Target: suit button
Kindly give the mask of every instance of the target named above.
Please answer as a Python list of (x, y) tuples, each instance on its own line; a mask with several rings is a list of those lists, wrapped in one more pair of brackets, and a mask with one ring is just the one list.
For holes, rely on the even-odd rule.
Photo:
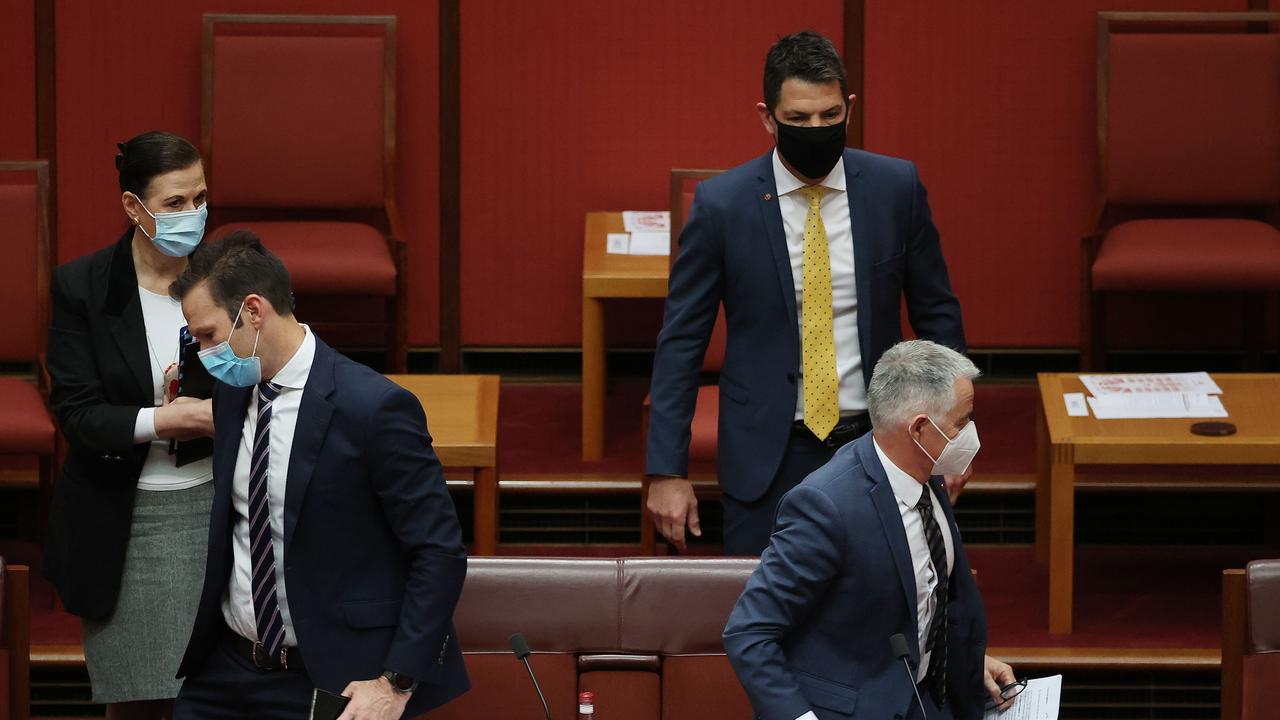
[(444, 664), (444, 660), (443, 658), (439, 658), (437, 662), (438, 665), (442, 665)]
[(795, 372), (788, 372), (786, 378), (787, 376), (787, 381), (791, 384), (795, 384), (796, 380), (797, 380), (797, 376)]

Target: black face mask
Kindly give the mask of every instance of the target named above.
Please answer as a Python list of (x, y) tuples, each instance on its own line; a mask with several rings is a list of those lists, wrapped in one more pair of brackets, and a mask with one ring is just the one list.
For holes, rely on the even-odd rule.
[(810, 127), (788, 125), (779, 121), (774, 118), (778, 151), (796, 171), (809, 179), (816, 180), (826, 177), (842, 156), (846, 141), (847, 118), (833, 125)]

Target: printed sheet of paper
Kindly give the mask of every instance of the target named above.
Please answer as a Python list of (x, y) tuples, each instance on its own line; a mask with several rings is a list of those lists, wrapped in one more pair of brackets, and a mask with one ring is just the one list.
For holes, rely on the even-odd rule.
[(1064, 402), (1066, 407), (1067, 415), (1071, 417), (1087, 417), (1089, 412), (1084, 393), (1064, 393)]
[(1030, 679), (1025, 689), (1016, 698), (1010, 707), (1003, 711), (992, 709), (985, 712), (983, 720), (1058, 720), (1060, 703), (1062, 675)]
[(623, 211), (623, 218), (624, 228), (628, 233), (643, 232), (670, 232), (670, 211)]
[(1189, 373), (1080, 375), (1080, 380), (1094, 397), (1107, 395), (1131, 393), (1179, 393), (1216, 395), (1222, 392), (1220, 388), (1206, 372), (1193, 372)]
[(1213, 418), (1224, 418), (1229, 416), (1219, 395), (1180, 393), (1161, 393), (1143, 392), (1087, 398), (1089, 405), (1097, 419)]
[(630, 233), (608, 233), (606, 240), (606, 250), (608, 254), (629, 254), (630, 238)]
[(629, 252), (633, 255), (642, 255), (665, 256), (670, 255), (670, 234), (666, 232), (643, 232), (637, 231), (631, 233)]

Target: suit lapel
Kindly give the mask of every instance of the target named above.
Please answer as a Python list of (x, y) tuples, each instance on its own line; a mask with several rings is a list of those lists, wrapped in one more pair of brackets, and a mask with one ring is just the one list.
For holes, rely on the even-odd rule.
[(104, 315), (112, 335), (125, 362), (135, 380), (140, 397), (145, 399), (144, 406), (149, 406), (154, 398), (149, 350), (144, 319), (138, 294), (138, 281), (131, 250), (132, 234), (131, 229), (117, 242), (108, 271)]
[[(855, 279), (858, 312), (857, 317), (859, 346), (864, 352), (873, 346), (871, 342), (873, 313), (868, 311), (872, 306), (870, 269), (873, 263), (867, 218), (867, 204), (864, 187), (860, 178), (860, 170), (851, 151), (846, 150), (844, 154), (844, 166), (854, 255)], [(865, 356), (862, 363), (865, 383), (869, 385), (873, 363), (867, 363)]]
[(316, 347), (315, 354), (302, 399), (295, 428), (286, 483), (284, 522), (284, 533), (286, 552), (296, 528), (304, 498), (315, 470), (333, 412), (333, 407), (330, 398), (334, 389), (334, 370), (335, 352), (316, 337)]
[[(919, 637), (915, 579), (908, 542), (895, 496), (869, 435), (865, 442), (859, 441), (858, 449), (864, 469), (875, 484), (869, 494), (877, 510), (899, 576), (900, 584), (909, 614), (912, 632), (909, 638), (913, 641)], [(916, 642), (910, 642), (909, 646), (915, 649), (914, 662), (919, 663), (919, 649)]]
[(761, 220), (766, 232), (766, 239), (773, 257), (779, 285), (787, 311), (788, 324), (793, 337), (792, 341), (797, 347), (800, 343), (794, 282), (789, 251), (787, 245), (780, 207), (780, 199), (777, 195), (776, 182), (773, 171), (772, 151), (758, 160), (760, 167), (757, 173), (757, 190), (755, 200), (761, 214)]
[(252, 396), (252, 388), (236, 388), (219, 382), (214, 385), (215, 427), (213, 464), (214, 480), (214, 495), (210, 520), (207, 578), (214, 578), (218, 598), (229, 577), (231, 554), (233, 485), (239, 449), (249, 404)]

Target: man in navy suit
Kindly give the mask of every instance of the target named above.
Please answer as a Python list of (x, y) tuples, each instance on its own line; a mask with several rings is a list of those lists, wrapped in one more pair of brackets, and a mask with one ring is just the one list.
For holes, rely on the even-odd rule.
[[(960, 307), (954, 296), (924, 188), (912, 163), (845, 147), (846, 129), (855, 96), (847, 93), (846, 72), (831, 42), (806, 30), (780, 39), (768, 52), (764, 75), (764, 101), (755, 106), (765, 128), (776, 140), (775, 150), (699, 184), (670, 277), (664, 325), (659, 336), (652, 380), (646, 473), (649, 477), (649, 509), (660, 532), (683, 550), (686, 530), (701, 535), (695, 497), (687, 476), (688, 447), (702, 360), (721, 304), (725, 312), (727, 345), (719, 381), (718, 473), (725, 518), (725, 551), (732, 555), (758, 555), (767, 543), (778, 500), (843, 445), (867, 432), (866, 386), (877, 357), (901, 338), (900, 306), (905, 295), (908, 316), (916, 335), (964, 351)], [(958, 491), (962, 478), (948, 479)]]
[(415, 396), (372, 371), (341, 356), (293, 318), (289, 273), (252, 232), (242, 231), (200, 246), (170, 292), (181, 301), (192, 334), (201, 344), (201, 362), (218, 381), (214, 394), (214, 494), (205, 582), (191, 638), (178, 675), (186, 678), (177, 702), (175, 718), (307, 718), (315, 687), (351, 698), (342, 720), (402, 718), (420, 714), (468, 690), (469, 683), (451, 621), (467, 569), (460, 527), (427, 431), (423, 411)]
[[(886, 351), (877, 365), (867, 395), (875, 432), (841, 448), (830, 462), (783, 497), (771, 541), (733, 611), (723, 634), (727, 654), (759, 717), (768, 720), (810, 720), (852, 716), (975, 720), (983, 715), (985, 702), (999, 703), (1015, 678), (1009, 665), (985, 656), (987, 625), (983, 605), (969, 568), (941, 474), (962, 474), (980, 446), (972, 418), (974, 365), (961, 354), (928, 341), (907, 341)], [(892, 647), (890, 638), (898, 633), (909, 655), (910, 673)]]

